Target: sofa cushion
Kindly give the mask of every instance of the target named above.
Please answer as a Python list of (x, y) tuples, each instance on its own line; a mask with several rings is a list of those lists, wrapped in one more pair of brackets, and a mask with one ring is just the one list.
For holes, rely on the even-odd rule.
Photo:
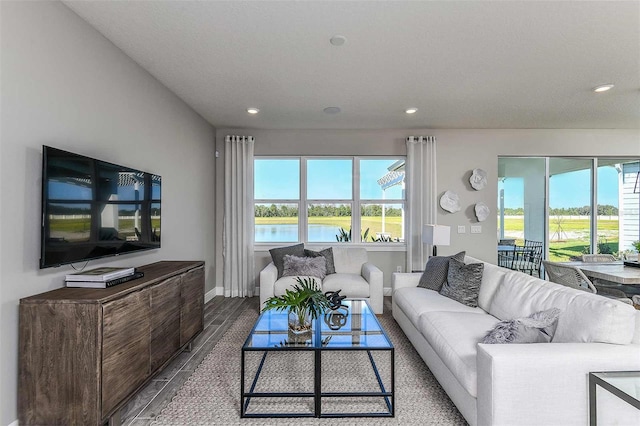
[(417, 327), (440, 358), (458, 381), (472, 397), (477, 397), (477, 370), (476, 359), (478, 342), (482, 339), (486, 332), (494, 327), (499, 320), (485, 313), (459, 312), (427, 312), (420, 316)]
[[(484, 262), (484, 268), (482, 276), (482, 280), (478, 297), (478, 306), (485, 311), (489, 311), (489, 307), (497, 289), (502, 283), (508, 271), (496, 265)], [(468, 264), (481, 262), (480, 260), (467, 256), (466, 257), (464, 262)]]
[(482, 280), (482, 275), (484, 264), (482, 263), (465, 264), (464, 262), (452, 258), (449, 261), (447, 280), (443, 285), (439, 293), (443, 295), (471, 307), (477, 307), (478, 296), (480, 287)]
[(316, 282), (316, 287), (321, 287), (322, 283), (323, 282), (316, 277), (306, 276), (284, 276), (276, 281), (274, 284), (274, 295), (279, 296), (283, 295), (287, 289), (293, 289), (293, 286), (298, 284), (297, 278), (303, 279), (312, 279)]
[(496, 291), (489, 308), (490, 314), (502, 320), (509, 320), (528, 316), (536, 312), (558, 307), (563, 313), (567, 306), (578, 292), (585, 294), (585, 292), (545, 281), (517, 271), (509, 271), (506, 275), (502, 284)]
[(322, 283), (322, 292), (342, 290), (341, 295), (351, 298), (366, 298), (370, 297), (370, 287), (366, 280), (359, 274), (336, 273), (331, 275), (326, 276)]
[(449, 265), (449, 260), (453, 258), (463, 262), (465, 255), (464, 251), (451, 256), (433, 256), (428, 259), (423, 273), (420, 279), (418, 286), (424, 288), (437, 291), (440, 291), (442, 287), (447, 280)]
[(319, 257), (321, 256), (325, 258), (326, 262), (326, 275), (334, 274), (336, 272), (334, 262), (333, 252), (331, 246), (318, 252), (312, 250), (304, 249), (305, 256), (310, 257)]
[(325, 258), (321, 256), (317, 257), (301, 257), (289, 255), (284, 255), (284, 265), (283, 276), (310, 276), (317, 277), (320, 281), (326, 276), (326, 262)]
[(578, 290), (574, 291), (579, 292), (571, 302), (561, 314), (555, 334), (551, 342), (555, 343), (574, 342), (594, 342), (618, 344), (630, 344), (634, 335), (636, 310), (630, 305), (595, 294), (585, 293)]
[(273, 262), (277, 269), (278, 273), (277, 277), (280, 278), (282, 277), (284, 269), (284, 255), (292, 255), (300, 257), (304, 257), (304, 244), (301, 243), (296, 245), (271, 249), (269, 251), (271, 255)]
[(439, 294), (438, 292), (418, 287), (404, 287), (396, 290), (393, 295), (394, 301), (399, 308), (404, 312), (414, 325), (418, 325), (418, 319), (420, 315), (426, 312), (443, 311), (478, 313), (485, 313), (482, 309), (469, 307)]
[(365, 248), (347, 247), (339, 247), (333, 246), (332, 248), (335, 267), (335, 272), (338, 273), (361, 274), (362, 269), (362, 265), (368, 261), (367, 252)]
[(632, 306), (595, 294), (549, 282), (515, 271), (510, 271), (505, 277), (503, 283), (497, 290), (490, 306), (489, 313), (502, 320), (507, 320), (528, 316), (535, 312), (556, 307), (561, 310), (556, 333), (551, 342), (594, 342), (620, 344), (630, 344), (635, 330), (635, 310)]

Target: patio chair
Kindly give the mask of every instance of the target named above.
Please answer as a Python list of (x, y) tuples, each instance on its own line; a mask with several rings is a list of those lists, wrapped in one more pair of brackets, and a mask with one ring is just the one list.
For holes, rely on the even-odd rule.
[(545, 271), (550, 281), (559, 284), (573, 288), (597, 294), (629, 304), (633, 305), (633, 302), (626, 295), (623, 291), (604, 286), (602, 287), (594, 285), (579, 268), (574, 266), (543, 260), (542, 262)]
[[(616, 258), (610, 254), (583, 254), (582, 257), (582, 262), (587, 263), (608, 263), (615, 262)], [(617, 283), (601, 279), (591, 278), (592, 282), (597, 289), (598, 286), (602, 286), (615, 287), (620, 285)]]
[(612, 262), (616, 261), (616, 259), (613, 255), (609, 254), (583, 254), (582, 257), (582, 261), (586, 263), (605, 263)]
[(511, 269), (517, 270), (533, 276), (534, 274), (541, 278), (541, 267), (543, 243), (537, 241), (525, 240), (524, 246), (515, 246), (514, 251), (514, 260), (513, 258)]

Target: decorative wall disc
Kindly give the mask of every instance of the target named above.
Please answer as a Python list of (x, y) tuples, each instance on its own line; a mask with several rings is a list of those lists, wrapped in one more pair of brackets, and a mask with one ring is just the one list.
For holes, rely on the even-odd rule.
[(490, 210), (488, 206), (483, 202), (478, 202), (480, 203), (475, 204), (475, 214), (479, 222), (485, 221), (489, 216), (490, 214)]
[(440, 205), (446, 212), (454, 213), (461, 210), (459, 200), (459, 196), (454, 192), (448, 190), (440, 197)]
[(474, 169), (470, 178), (470, 183), (473, 189), (477, 190), (481, 190), (485, 188), (487, 184), (487, 172), (481, 169), (478, 168)]

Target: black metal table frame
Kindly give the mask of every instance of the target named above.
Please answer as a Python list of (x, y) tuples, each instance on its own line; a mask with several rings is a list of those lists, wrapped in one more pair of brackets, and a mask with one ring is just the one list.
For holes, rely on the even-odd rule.
[[(640, 402), (626, 393), (596, 375), (599, 372), (589, 372), (589, 422), (590, 426), (597, 426), (597, 408), (596, 389), (596, 385), (601, 387), (631, 405), (640, 410)], [(638, 373), (636, 372), (615, 372), (618, 373)]]
[[(394, 347), (372, 347), (366, 348), (338, 347), (334, 348), (318, 347), (258, 348), (247, 348), (245, 343), (242, 348), (241, 359), (241, 418), (274, 418), (297, 417), (335, 418), (348, 417), (394, 417), (395, 401), (395, 358)], [(255, 392), (256, 385), (269, 352), (279, 352), (282, 351), (314, 351), (314, 392)], [(321, 386), (322, 382), (322, 354), (326, 351), (366, 351), (381, 392), (322, 392)], [(251, 399), (256, 397), (287, 398), (296, 397), (300, 398), (307, 397), (312, 397), (314, 401), (314, 412), (294, 413), (247, 413)], [(358, 412), (322, 413), (322, 398), (332, 398), (334, 397), (383, 397), (387, 408), (387, 412), (374, 412), (366, 413)], [(386, 390), (372, 354), (376, 351), (390, 351), (391, 370), (390, 374), (391, 390)], [(246, 352), (264, 352), (249, 390), (245, 393), (245, 358)], [(316, 341), (320, 341), (321, 328), (318, 323), (314, 330)], [(256, 322), (247, 340), (251, 338), (259, 321)], [(386, 332), (380, 325), (380, 330), (390, 342)]]

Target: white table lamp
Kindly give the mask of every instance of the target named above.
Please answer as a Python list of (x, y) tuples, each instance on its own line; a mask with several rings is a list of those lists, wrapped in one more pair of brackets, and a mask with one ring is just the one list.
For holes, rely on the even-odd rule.
[(433, 245), (433, 256), (437, 256), (437, 245), (441, 245), (446, 246), (450, 245), (450, 226), (440, 225), (429, 224), (423, 225), (422, 240), (424, 244)]

